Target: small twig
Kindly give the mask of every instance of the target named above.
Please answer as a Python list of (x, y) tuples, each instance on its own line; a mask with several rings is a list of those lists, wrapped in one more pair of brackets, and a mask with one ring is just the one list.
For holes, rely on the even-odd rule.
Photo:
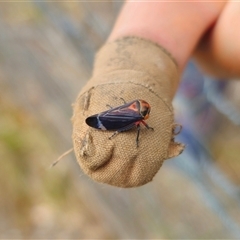
[(73, 148), (70, 149), (65, 152), (59, 157), (58, 158), (55, 162), (54, 161), (50, 167), (51, 168), (55, 166), (62, 158), (73, 151)]

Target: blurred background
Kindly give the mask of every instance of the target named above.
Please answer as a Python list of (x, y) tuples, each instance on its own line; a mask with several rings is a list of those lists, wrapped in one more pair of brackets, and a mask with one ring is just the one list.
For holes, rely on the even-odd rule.
[(94, 182), (83, 174), (72, 152), (54, 167), (50, 168), (51, 164), (64, 152), (72, 147), (71, 134), (71, 126), (72, 104), (81, 88), (90, 76), (95, 52), (99, 49), (106, 39), (122, 5), (121, 1), (95, 2), (90, 1), (66, 2), (31, 1), (15, 3), (0, 3), (0, 181), (0, 238), (115, 238), (119, 239), (134, 238), (240, 238), (240, 143), (240, 84), (237, 80), (227, 81), (211, 79), (201, 74), (194, 63), (190, 62), (184, 74), (180, 88), (174, 101), (177, 122), (183, 124), (183, 131), (176, 139), (188, 145), (180, 157), (165, 162), (163, 166), (152, 182), (142, 187), (131, 189), (121, 189)]

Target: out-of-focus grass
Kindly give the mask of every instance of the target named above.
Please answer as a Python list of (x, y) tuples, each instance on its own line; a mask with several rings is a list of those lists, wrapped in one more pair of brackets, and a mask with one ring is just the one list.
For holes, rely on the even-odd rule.
[[(54, 145), (48, 137), (47, 133), (39, 126), (33, 116), (16, 105), (12, 103), (10, 98), (6, 95), (2, 94), (0, 97), (0, 110), (1, 114), (0, 123), (0, 214), (0, 238), (28, 237), (32, 238), (57, 237), (82, 237), (93, 236), (92, 233), (100, 237), (108, 237), (101, 225), (92, 214), (86, 208), (81, 201), (81, 193), (75, 190), (74, 181), (68, 168), (67, 170), (65, 165), (58, 165), (56, 170), (53, 168), (49, 168), (51, 164), (56, 158)], [(77, 194), (73, 195), (74, 191)]]
[[(0, 25), (2, 36), (0, 43), (0, 114), (0, 238), (105, 238), (113, 238), (112, 231), (103, 226), (99, 212), (91, 206), (86, 206), (86, 201), (82, 200), (86, 193), (83, 185), (79, 184), (80, 169), (75, 176), (71, 167), (73, 163), (79, 169), (76, 162), (69, 164), (60, 163), (55, 167), (50, 169), (51, 164), (66, 150), (66, 142), (71, 142), (70, 135), (70, 124), (71, 104), (89, 74), (88, 69), (95, 47), (99, 46), (102, 35), (89, 39), (87, 32), (97, 36), (90, 26), (92, 22), (98, 30), (98, 21), (91, 22), (93, 13), (88, 10), (88, 3), (43, 2), (1, 3), (0, 12)], [(101, 6), (108, 6), (108, 3)]]

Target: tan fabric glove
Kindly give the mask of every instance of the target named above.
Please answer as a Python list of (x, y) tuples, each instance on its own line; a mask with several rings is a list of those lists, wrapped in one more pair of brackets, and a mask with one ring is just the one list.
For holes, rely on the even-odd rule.
[[(184, 150), (184, 145), (179, 143), (174, 142), (175, 128), (173, 110), (171, 102), (177, 88), (179, 80), (179, 73), (175, 62), (171, 56), (162, 48), (156, 44), (146, 40), (135, 37), (127, 37), (108, 43), (102, 47), (96, 56), (94, 69), (92, 78), (81, 91), (74, 105), (73, 126), (73, 141), (75, 153), (79, 164), (85, 173), (95, 180), (104, 183), (124, 188), (140, 186), (151, 181), (160, 168), (164, 160), (178, 155)], [(84, 121), (88, 116), (108, 110), (107, 104), (114, 107), (124, 104), (122, 98), (127, 102), (138, 99), (142, 99), (148, 102), (151, 107), (150, 117), (146, 121), (148, 125), (154, 128), (154, 132), (141, 126), (139, 141), (139, 147), (136, 146), (136, 136), (137, 132), (136, 128), (120, 133), (111, 139), (112, 132), (95, 129), (88, 126)]]

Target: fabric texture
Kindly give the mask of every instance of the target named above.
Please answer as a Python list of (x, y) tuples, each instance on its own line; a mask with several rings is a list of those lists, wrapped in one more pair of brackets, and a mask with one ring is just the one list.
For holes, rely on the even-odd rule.
[[(79, 164), (85, 173), (96, 181), (124, 188), (140, 186), (151, 181), (160, 168), (164, 160), (178, 155), (184, 150), (184, 144), (174, 142), (175, 130), (173, 111), (171, 102), (177, 88), (179, 80), (179, 75), (178, 70), (173, 58), (160, 46), (147, 40), (135, 37), (125, 37), (104, 45), (100, 50), (96, 56), (93, 74), (92, 77), (81, 91), (74, 105), (74, 112), (72, 120), (73, 124), (73, 141), (75, 153)], [(115, 107), (124, 104), (122, 98), (127, 102), (137, 99), (142, 99), (148, 102), (151, 107), (150, 117), (146, 121), (149, 126), (154, 128), (154, 132), (141, 126), (139, 141), (139, 147), (136, 146), (136, 141), (137, 129), (135, 128), (118, 134), (111, 139), (109, 139), (113, 132), (100, 130), (89, 127), (84, 121), (87, 117), (109, 109), (108, 105)]]

